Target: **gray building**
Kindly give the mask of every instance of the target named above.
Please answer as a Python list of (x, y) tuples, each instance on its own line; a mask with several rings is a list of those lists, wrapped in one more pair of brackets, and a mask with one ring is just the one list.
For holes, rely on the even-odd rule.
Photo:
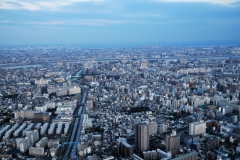
[(171, 151), (172, 156), (176, 155), (178, 152), (180, 148), (180, 135), (177, 135), (175, 130), (173, 130), (171, 134), (166, 136), (166, 151)]
[(135, 147), (137, 151), (141, 152), (149, 150), (149, 126), (148, 124), (140, 123), (141, 124), (136, 124), (135, 129)]
[(181, 156), (177, 157), (171, 160), (198, 160), (198, 153), (195, 151), (188, 153)]
[(46, 137), (44, 137), (34, 145), (36, 145), (36, 147), (43, 147), (44, 148), (47, 144), (48, 138)]

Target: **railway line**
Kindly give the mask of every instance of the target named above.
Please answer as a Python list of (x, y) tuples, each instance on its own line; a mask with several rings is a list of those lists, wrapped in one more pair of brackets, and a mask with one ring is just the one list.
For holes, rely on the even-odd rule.
[[(59, 153), (60, 159), (65, 160), (72, 160), (77, 158), (77, 147), (80, 140), (82, 127), (83, 120), (86, 109), (86, 105), (85, 104), (87, 97), (88, 92), (87, 91), (83, 91), (85, 92), (82, 94), (81, 102), (79, 99), (77, 102), (77, 106), (73, 115), (74, 121), (71, 126), (71, 131), (68, 136), (67, 141), (68, 142), (63, 142), (64, 144), (60, 150), (61, 153)], [(62, 158), (61, 155), (61, 154), (64, 154)]]

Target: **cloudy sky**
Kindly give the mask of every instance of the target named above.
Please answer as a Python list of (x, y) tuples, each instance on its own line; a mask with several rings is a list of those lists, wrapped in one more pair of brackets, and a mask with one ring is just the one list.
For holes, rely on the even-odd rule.
[(60, 44), (83, 43), (128, 43), (151, 44), (181, 43), (190, 42), (202, 43), (207, 42), (240, 42), (240, 0), (0, 0), (0, 45), (19, 44)]

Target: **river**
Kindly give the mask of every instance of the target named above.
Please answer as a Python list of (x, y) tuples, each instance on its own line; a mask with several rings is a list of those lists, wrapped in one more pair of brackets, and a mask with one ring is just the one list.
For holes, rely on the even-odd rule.
[[(236, 58), (240, 58), (240, 56), (221, 56), (211, 57), (207, 56), (197, 57), (185, 57), (183, 56), (182, 58), (191, 60), (198, 59), (198, 60), (203, 59), (210, 59), (208, 60), (215, 59), (223, 59)], [(3, 63), (1, 68), (1, 64), (0, 67), (0, 68), (7, 69), (18, 69), (22, 68), (37, 67), (42, 67), (45, 65), (41, 64), (32, 64), (26, 65), (28, 64), (22, 65), (3, 66), (5, 65)], [(178, 60), (182, 57), (163, 57), (159, 58), (144, 58), (150, 60), (150, 61), (154, 61), (159, 59), (162, 60), (169, 60), (167, 61), (174, 60)], [(104, 62), (108, 61), (109, 62), (118, 62), (122, 59), (99, 59), (101, 60), (96, 60), (96, 62)], [(132, 61), (137, 60), (142, 60), (142, 58), (133, 58)], [(72, 61), (69, 63), (79, 63), (79, 61)], [(52, 63), (49, 64), (54, 65), (58, 63), (52, 62)], [(76, 76), (78, 76), (80, 75), (79, 71)]]
[(84, 71), (82, 70), (81, 70), (77, 72), (75, 76), (77, 76), (74, 78), (72, 78), (71, 81), (76, 81), (77, 79), (76, 77), (81, 76), (79, 75)]

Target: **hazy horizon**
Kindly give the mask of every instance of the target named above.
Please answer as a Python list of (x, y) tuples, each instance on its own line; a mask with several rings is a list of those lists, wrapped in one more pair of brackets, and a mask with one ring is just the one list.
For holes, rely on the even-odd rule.
[(154, 45), (183, 45), (187, 44), (192, 45), (240, 45), (240, 1), (238, 0), (139, 0), (128, 1), (126, 0), (119, 1), (115, 0), (43, 0), (39, 1), (21, 0), (2, 0), (0, 3), (0, 45), (20, 45), (73, 44), (102, 44), (117, 44), (121, 47), (121, 44)]
[(191, 47), (195, 47), (202, 46), (200, 47), (215, 46), (240, 46), (240, 41), (215, 41), (209, 42), (211, 41), (197, 42), (198, 41), (193, 42), (187, 41), (189, 42), (185, 42), (179, 41), (181, 42), (146, 42), (148, 43), (142, 42), (128, 42), (130, 43), (124, 42), (104, 43), (74, 43), (50, 44), (8, 44), (2, 45), (0, 44), (1, 47), (6, 46), (19, 47), (17, 46), (24, 47), (42, 47), (61, 46), (73, 46), (83, 48), (129, 48), (148, 47), (154, 46), (165, 47), (178, 46)]

